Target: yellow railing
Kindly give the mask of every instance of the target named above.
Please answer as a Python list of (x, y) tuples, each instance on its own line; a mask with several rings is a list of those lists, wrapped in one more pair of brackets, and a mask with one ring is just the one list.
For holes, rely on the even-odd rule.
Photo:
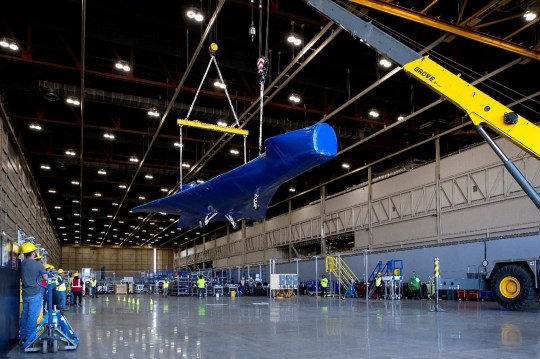
[(336, 277), (340, 282), (341, 286), (346, 290), (352, 285), (360, 281), (353, 271), (341, 257), (327, 256), (326, 259), (326, 271), (330, 273)]

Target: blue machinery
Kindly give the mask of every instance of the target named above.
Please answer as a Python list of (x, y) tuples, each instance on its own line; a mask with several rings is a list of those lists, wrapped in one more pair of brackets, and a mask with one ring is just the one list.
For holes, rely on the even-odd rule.
[[(45, 354), (49, 349), (56, 354), (59, 348), (59, 342), (63, 343), (63, 350), (76, 350), (79, 343), (78, 337), (61, 311), (57, 310), (53, 306), (52, 290), (54, 285), (54, 275), (47, 272), (48, 278), (46, 287), (48, 291), (47, 311), (38, 325), (32, 334), (23, 345), (24, 352), (36, 352), (41, 350)], [(40, 284), (41, 275), (35, 280)]]
[(383, 281), (385, 286), (386, 295), (388, 299), (400, 299), (401, 295), (401, 283), (403, 279), (402, 272), (403, 274), (403, 260), (397, 260), (391, 259), (383, 265), (383, 261), (379, 261), (371, 273), (368, 279), (370, 283), (374, 285), (370, 285), (369, 292), (370, 299), (376, 289), (375, 284), (374, 286), (376, 276), (378, 272), (381, 272)]

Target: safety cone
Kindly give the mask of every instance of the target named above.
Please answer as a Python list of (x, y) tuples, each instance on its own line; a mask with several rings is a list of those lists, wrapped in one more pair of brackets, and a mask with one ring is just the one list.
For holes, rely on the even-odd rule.
[(131, 304), (131, 298), (128, 298), (128, 303)]
[(121, 299), (118, 295), (117, 297), (117, 301), (120, 302)]
[(107, 296), (105, 302), (107, 302), (108, 304), (109, 300), (109, 296), (108, 298)]
[(150, 304), (151, 306), (155, 303), (153, 303), (153, 299), (150, 299)]
[(136, 304), (139, 305), (140, 303), (139, 299), (138, 298)]
[(126, 297), (123, 297), (123, 302), (126, 302)]

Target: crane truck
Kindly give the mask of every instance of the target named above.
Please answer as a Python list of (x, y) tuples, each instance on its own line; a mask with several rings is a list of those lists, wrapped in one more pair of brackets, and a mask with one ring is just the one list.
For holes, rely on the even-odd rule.
[[(462, 79), (435, 62), (427, 56), (423, 56), (375, 26), (371, 23), (367, 22), (331, 0), (302, 0), (329, 19), (342, 27), (353, 36), (369, 46), (382, 55), (398, 64), (408, 74), (462, 109), (475, 126), (479, 133), (501, 160), (508, 171), (536, 206), (540, 209), (540, 196), (533, 186), (486, 132), (485, 125), (512, 142), (535, 158), (540, 160), (540, 128)], [(486, 277), (490, 282), (494, 298), (503, 307), (513, 310), (525, 309), (537, 299), (540, 293), (540, 256), (532, 258), (503, 260), (496, 260), (493, 268)]]

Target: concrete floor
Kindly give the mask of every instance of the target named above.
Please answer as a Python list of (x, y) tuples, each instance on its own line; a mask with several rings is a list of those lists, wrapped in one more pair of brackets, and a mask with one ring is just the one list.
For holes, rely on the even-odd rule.
[[(408, 300), (394, 301), (366, 301), (355, 299), (319, 298), (303, 296), (286, 299), (270, 299), (266, 297), (219, 298), (173, 297), (165, 298), (153, 295), (137, 295), (128, 297), (138, 299), (140, 304), (131, 304), (111, 295), (107, 301), (103, 294), (99, 299), (84, 298), (82, 307), (71, 308), (64, 313), (81, 340), (77, 351), (61, 351), (46, 356), (58, 358), (341, 358), (416, 358), (421, 359), (446, 358), (491, 359), (496, 358), (515, 359), (540, 358), (540, 314), (537, 306), (528, 312), (513, 312), (502, 310), (495, 302), (475, 302), (441, 301), (440, 305), (446, 312), (430, 313), (433, 303), (429, 301)], [(8, 358), (41, 358), (42, 353), (25, 353), (17, 347), (8, 352)]]

